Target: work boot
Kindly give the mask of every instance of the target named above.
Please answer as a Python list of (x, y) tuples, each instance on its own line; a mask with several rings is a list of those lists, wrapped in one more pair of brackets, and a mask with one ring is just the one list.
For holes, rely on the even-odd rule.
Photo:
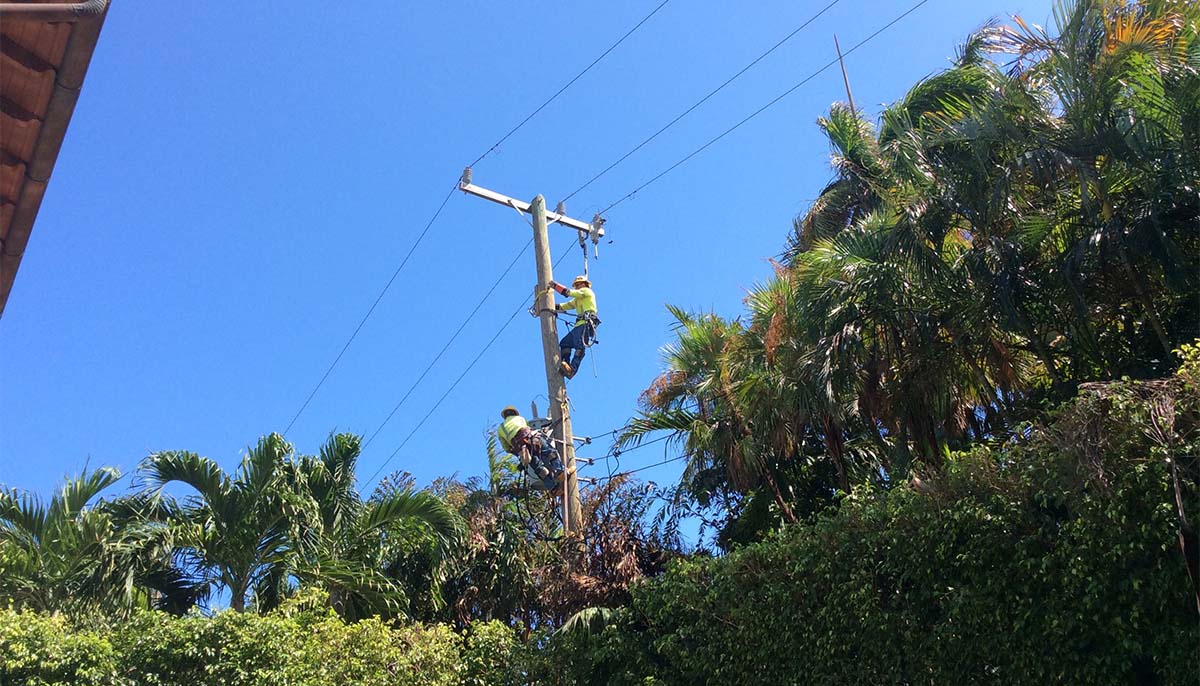
[(569, 379), (575, 375), (575, 371), (570, 364), (565, 361), (560, 363), (560, 370), (563, 376)]

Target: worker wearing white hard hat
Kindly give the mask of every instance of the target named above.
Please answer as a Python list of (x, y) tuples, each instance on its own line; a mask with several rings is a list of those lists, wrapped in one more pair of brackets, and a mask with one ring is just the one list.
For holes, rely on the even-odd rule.
[(560, 341), (561, 370), (564, 376), (571, 378), (576, 374), (586, 353), (586, 348), (595, 342), (596, 328), (600, 323), (597, 311), (596, 298), (591, 286), (591, 282), (585, 274), (574, 278), (570, 289), (551, 280), (550, 287), (571, 300), (556, 305), (556, 311), (574, 310), (576, 314), (576, 320), (574, 326)]

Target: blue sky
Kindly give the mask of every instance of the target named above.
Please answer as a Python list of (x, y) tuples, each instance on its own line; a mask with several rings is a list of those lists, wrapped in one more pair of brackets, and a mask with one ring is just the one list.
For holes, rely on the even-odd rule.
[[(43, 492), (84, 466), (115, 465), (128, 473), (151, 451), (186, 448), (233, 467), (258, 436), (285, 428), (466, 166), (660, 2), (291, 3), (147, 3), (116, 0), (110, 12), (0, 328), (0, 484)], [(833, 68), (608, 214), (609, 238), (590, 267), (603, 321), (598, 345), (571, 386), (576, 434), (598, 434), (621, 424), (635, 411), (638, 394), (661, 369), (660, 348), (672, 339), (666, 304), (736, 316), (747, 288), (766, 277), (792, 223), (829, 179), (828, 148), (814, 121), (844, 94), (840, 73)], [(744, 3), (674, 0), (474, 169), (475, 183), (525, 200), (543, 193), (550, 207), (818, 11), (829, 1)], [(303, 452), (313, 452), (333, 429), (371, 435), (531, 234), (513, 210), (456, 193), (333, 372), (287, 436)], [(699, 109), (567, 203), (570, 215), (586, 219), (833, 59), (833, 32), (846, 49), (914, 4), (909, 0), (842, 0), (811, 25)], [(506, 403), (524, 408), (545, 389), (537, 321), (522, 313), (387, 469), (408, 469), (422, 483), (442, 475), (482, 473), (485, 435)], [(856, 104), (873, 116), (920, 78), (945, 67), (964, 36), (992, 16), (1047, 20), (1049, 0), (933, 0), (846, 59)], [(375, 472), (528, 294), (534, 282), (533, 255), (527, 254), (362, 456), (360, 476)], [(642, 466), (677, 454), (660, 444), (626, 455), (622, 468)], [(557, 256), (574, 240), (573, 231), (551, 227), (552, 252)], [(662, 484), (677, 478), (680, 462), (641, 473)], [(564, 281), (583, 269), (576, 252), (556, 275)]]

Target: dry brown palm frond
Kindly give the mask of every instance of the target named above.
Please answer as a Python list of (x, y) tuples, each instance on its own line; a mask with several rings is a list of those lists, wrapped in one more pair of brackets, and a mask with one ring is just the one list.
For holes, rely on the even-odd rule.
[(638, 403), (641, 408), (648, 410), (657, 410), (666, 409), (672, 401), (678, 399), (682, 392), (686, 381), (686, 374), (676, 370), (667, 370), (654, 379), (651, 383), (639, 396)]

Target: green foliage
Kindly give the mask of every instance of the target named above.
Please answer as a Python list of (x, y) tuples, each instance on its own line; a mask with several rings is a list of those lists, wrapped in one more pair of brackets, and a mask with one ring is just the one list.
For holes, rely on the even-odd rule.
[(199, 616), (177, 617), (146, 611), (99, 631), (73, 627), (64, 618), (0, 610), (0, 684), (31, 686), (101, 686), (133, 684), (140, 686), (415, 686), (516, 686), (523, 682), (526, 648), (517, 640), (513, 630), (497, 622), (473, 624), (464, 636), (443, 625), (410, 625), (393, 628), (376, 617), (349, 625), (329, 610), (297, 610), (293, 608), (266, 614), (224, 612), (209, 618)]
[(683, 561), (657, 580), (635, 587), (633, 603), (594, 637), (568, 635), (558, 641), (578, 684), (898, 684), (1195, 683), (1200, 673), (1195, 657), (1198, 632), (1195, 602), (1177, 536), (1181, 521), (1175, 506), (1168, 456), (1179, 461), (1184, 502), (1200, 501), (1195, 455), (1200, 454), (1200, 396), (1175, 381), (1096, 385), (1020, 442), (951, 455), (943, 473), (913, 486), (884, 491), (861, 487), (813, 524), (790, 527), (758, 544), (738, 548), (722, 559)]
[(171, 537), (147, 524), (135, 512), (138, 508), (135, 497), (99, 501), (100, 494), (121, 478), (118, 470), (103, 467), (67, 480), (48, 502), (33, 494), (0, 488), (0, 603), (41, 611), (70, 610), (76, 612), (99, 611), (114, 613), (126, 612), (136, 603), (145, 601), (144, 586), (163, 587), (170, 574)]
[(1067, 400), (1078, 385), (1088, 381), (1168, 376), (1179, 364), (1172, 350), (1196, 337), (1200, 296), (1200, 147), (1196, 143), (1200, 95), (1200, 4), (1180, 0), (1065, 0), (1056, 5), (1054, 26), (1047, 30), (1015, 18), (1011, 26), (988, 25), (969, 38), (955, 65), (916, 84), (873, 123), (840, 104), (817, 122), (828, 138), (834, 177), (799, 218), (773, 277), (749, 291), (744, 315), (733, 320), (672, 310), (678, 322), (676, 341), (664, 349), (668, 368), (643, 395), (643, 415), (621, 439), (634, 444), (651, 431), (671, 431), (688, 456), (680, 491), (719, 525), (718, 543), (752, 539), (776, 524), (762, 508), (767, 497), (782, 523), (802, 521), (836, 492), (849, 493), (856, 484), (887, 487), (942, 468), (947, 453), (1011, 436), (1045, 407)]
[[(294, 583), (326, 590), (331, 606), (347, 619), (404, 615), (410, 590), (436, 596), (436, 574), (415, 585), (412, 578), (396, 577), (397, 557), (405, 554), (401, 542), (427, 546), (435, 569), (460, 531), (461, 521), (436, 495), (404, 489), (363, 501), (356, 487), (356, 469), (362, 438), (352, 434), (331, 434), (316, 456), (298, 455), (280, 435), (271, 433), (248, 450), (235, 474), (227, 474), (214, 460), (184, 451), (152, 453), (141, 465), (141, 476), (147, 487), (139, 497), (155, 506), (145, 515), (158, 521), (173, 538), (178, 585), (188, 589), (193, 600), (205, 599), (216, 587), (228, 590), (232, 609), (270, 611), (296, 590)], [(162, 492), (171, 483), (186, 485), (195, 493), (179, 501)]]
[(93, 633), (70, 631), (67, 621), (61, 616), (47, 616), (28, 611), (0, 610), (0, 684), (31, 686), (115, 686), (119, 684), (117, 662), (112, 645), (105, 639)]

